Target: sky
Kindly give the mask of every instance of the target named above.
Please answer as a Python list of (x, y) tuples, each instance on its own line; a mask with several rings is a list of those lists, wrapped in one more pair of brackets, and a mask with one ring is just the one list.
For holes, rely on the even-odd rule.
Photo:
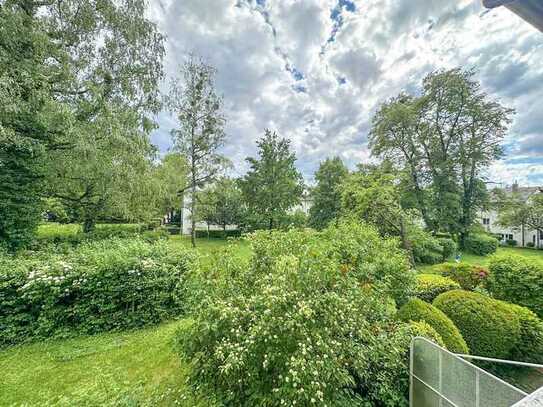
[[(150, 0), (149, 16), (167, 37), (165, 67), (167, 76), (174, 76), (189, 53), (198, 54), (218, 70), (216, 84), (218, 93), (224, 97), (227, 141), (223, 151), (234, 163), (233, 176), (242, 175), (247, 169), (245, 158), (256, 154), (256, 141), (267, 127), (290, 140), (298, 158), (297, 166), (310, 183), (320, 161), (330, 156), (340, 156), (351, 169), (358, 163), (373, 161), (367, 143), (372, 117), (379, 105), (402, 91), (417, 92), (424, 77), (433, 70), (459, 67), (476, 69), (478, 79), (486, 92), (506, 106), (516, 109), (514, 121), (504, 142), (505, 158), (492, 165), (487, 174), (489, 181), (504, 184), (543, 185), (543, 34), (505, 8), (486, 10), (478, 0)], [(151, 137), (163, 153), (171, 147), (170, 131), (176, 121), (164, 111), (156, 117), (160, 127)]]

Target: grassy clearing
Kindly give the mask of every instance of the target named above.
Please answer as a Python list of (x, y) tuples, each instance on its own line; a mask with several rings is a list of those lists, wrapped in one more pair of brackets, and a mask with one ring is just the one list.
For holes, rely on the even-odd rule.
[[(525, 257), (543, 260), (543, 250), (538, 250), (525, 248), (503, 247), (499, 247), (497, 253), (500, 254), (513, 254), (520, 255)], [(461, 260), (462, 262), (479, 266), (488, 266), (490, 260), (490, 256), (480, 256), (469, 253), (462, 253)], [(418, 265), (417, 270), (423, 272), (426, 270), (428, 270), (433, 266), (429, 265)]]
[(138, 331), (98, 335), (66, 340), (54, 340), (16, 347), (0, 352), (0, 369), (2, 376), (0, 383), (0, 406), (24, 405), (29, 406), (58, 405), (63, 406), (135, 406), (147, 405), (169, 406), (173, 405), (188, 406), (204, 406), (208, 404), (197, 398), (185, 383), (188, 367), (182, 364), (178, 355), (174, 353), (171, 339), (177, 326), (184, 322), (178, 322)]
[[(248, 259), (251, 255), (251, 249), (249, 245), (246, 241), (238, 239), (225, 240), (221, 239), (211, 239), (201, 238), (196, 240), (196, 250), (203, 255), (212, 255), (216, 254), (229, 245), (235, 246), (235, 252), (242, 258)], [(191, 242), (190, 237), (175, 235), (170, 237), (169, 242), (172, 248), (191, 248)]]

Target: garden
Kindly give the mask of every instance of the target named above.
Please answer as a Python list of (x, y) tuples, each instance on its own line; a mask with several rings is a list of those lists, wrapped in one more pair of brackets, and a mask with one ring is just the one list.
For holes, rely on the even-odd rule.
[[(470, 261), (442, 263), (414, 270), (397, 239), (383, 239), (374, 227), (346, 220), (319, 232), (308, 229), (251, 233), (238, 240), (201, 239), (196, 250), (185, 237), (143, 232), (138, 227), (121, 225), (97, 228), (110, 231), (90, 239), (78, 240), (72, 226), (45, 225), (40, 232), (40, 246), (15, 255), (3, 254), (0, 261), (2, 316), (0, 367), (4, 374), (0, 385), (1, 405), (278, 405), (295, 402), (299, 405), (407, 405), (409, 343), (413, 336), (424, 336), (454, 352), (537, 363), (543, 362), (543, 305), (540, 296), (543, 272), (542, 251), (499, 248), (495, 255), (466, 257)], [(529, 390), (543, 383), (540, 373), (502, 369), (494, 372)]]

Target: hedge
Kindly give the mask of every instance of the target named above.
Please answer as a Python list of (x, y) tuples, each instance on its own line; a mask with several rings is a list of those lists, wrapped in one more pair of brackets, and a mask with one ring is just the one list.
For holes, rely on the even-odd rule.
[(499, 241), (495, 238), (486, 234), (480, 233), (472, 233), (465, 238), (464, 245), (465, 249), (470, 252), (477, 255), (484, 256), (494, 253), (497, 251), (499, 245)]
[(407, 322), (412, 321), (418, 322), (423, 321), (429, 324), (441, 336), (446, 348), (452, 352), (466, 354), (470, 351), (460, 332), (451, 320), (441, 311), (432, 305), (419, 299), (413, 299), (398, 310), (398, 318), (403, 321)]
[(543, 317), (543, 262), (534, 259), (516, 255), (498, 255), (491, 258), (489, 267), (490, 273), (489, 277), (485, 285), (488, 290), (495, 298), (509, 302), (521, 305), (530, 309), (540, 317)]
[(507, 358), (520, 337), (520, 324), (518, 316), (507, 306), (501, 302), (477, 293), (460, 290), (454, 290), (440, 295), (435, 299), (433, 304), (450, 318), (460, 331), (473, 355), (499, 358)]
[(132, 239), (111, 239), (82, 245), (65, 254), (38, 253), (33, 257), (25, 258), (3, 256), (0, 261), (0, 346), (10, 345), (36, 338), (59, 336), (63, 337), (78, 334), (92, 334), (104, 331), (135, 328), (177, 317), (183, 310), (184, 285), (183, 280), (194, 254), (188, 251), (177, 251), (173, 254), (165, 243), (150, 244), (138, 238)]
[(469, 291), (473, 290), (487, 279), (489, 271), (483, 267), (471, 265), (466, 263), (444, 263), (433, 267), (432, 267), (431, 271), (440, 275), (451, 279), (458, 283), (462, 288)]
[(518, 361), (533, 363), (543, 364), (543, 321), (534, 313), (527, 308), (514, 304), (502, 303), (509, 307), (516, 314), (519, 319), (520, 325), (520, 337), (513, 347), (511, 351), (510, 359)]
[(419, 274), (416, 276), (417, 282), (414, 295), (418, 298), (428, 302), (431, 302), (440, 294), (448, 291), (461, 288), (459, 284), (451, 279), (450, 278), (434, 274)]
[(239, 230), (209, 230), (211, 231), (203, 230), (196, 230), (196, 237), (199, 238), (204, 238), (223, 239), (231, 237), (240, 237), (241, 235), (241, 231)]

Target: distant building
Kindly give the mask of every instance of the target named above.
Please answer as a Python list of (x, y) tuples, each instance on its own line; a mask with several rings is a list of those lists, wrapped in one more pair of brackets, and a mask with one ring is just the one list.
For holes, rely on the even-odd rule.
[[(518, 246), (527, 247), (533, 244), (534, 247), (543, 248), (543, 231), (530, 230), (526, 227), (513, 228), (500, 226), (498, 222), (499, 218), (499, 213), (493, 210), (491, 211), (481, 211), (479, 220), (483, 227), (489, 232), (495, 235), (500, 239), (501, 243), (506, 243), (507, 240), (515, 240)], [(536, 194), (543, 193), (543, 187), (521, 187), (517, 184), (503, 189), (506, 194), (517, 194), (527, 201)]]

